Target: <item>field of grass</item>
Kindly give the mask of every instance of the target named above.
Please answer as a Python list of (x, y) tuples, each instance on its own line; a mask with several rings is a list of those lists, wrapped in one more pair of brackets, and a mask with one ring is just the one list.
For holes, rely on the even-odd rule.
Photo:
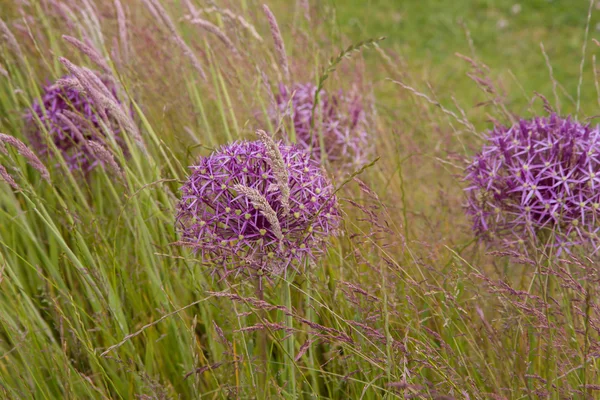
[[(16, 182), (0, 184), (0, 399), (385, 399), (402, 398), (451, 399), (600, 398), (600, 280), (595, 257), (582, 251), (556, 257), (539, 248), (520, 254), (478, 241), (465, 214), (464, 167), (482, 145), (482, 133), (493, 125), (553, 112), (591, 122), (600, 104), (596, 78), (600, 13), (595, 2), (563, 0), (391, 0), (265, 1), (276, 16), (284, 40), (292, 82), (320, 82), (329, 93), (360, 93), (369, 120), (369, 143), (375, 147), (365, 167), (341, 173), (333, 162), (322, 160), (335, 185), (343, 219), (337, 237), (328, 238), (326, 255), (296, 272), (268, 276), (261, 291), (243, 275), (223, 277), (189, 247), (181, 246), (175, 219), (181, 188), (197, 159), (234, 140), (256, 140), (255, 129), (277, 130), (269, 115), (272, 93), (286, 77), (261, 2), (253, 0), (6, 0), (0, 7), (0, 133), (17, 138), (37, 152), (45, 167), (39, 167), (28, 153), (0, 135), (0, 163)], [(104, 139), (104, 149), (117, 161), (114, 169), (106, 162), (86, 174), (70, 169), (50, 140), (50, 154), (40, 155), (25, 115), (42, 98), (44, 86), (67, 74), (70, 64), (101, 71), (120, 86), (121, 111), (133, 117), (116, 118), (112, 106), (95, 104), (119, 124), (123, 143)], [(62, 37), (69, 34), (100, 54), (98, 64)], [(211, 22), (210, 28), (192, 23), (195, 18)], [(335, 58), (352, 44), (355, 49)], [(290, 117), (281, 124), (290, 130)], [(103, 137), (112, 137), (106, 124)]]

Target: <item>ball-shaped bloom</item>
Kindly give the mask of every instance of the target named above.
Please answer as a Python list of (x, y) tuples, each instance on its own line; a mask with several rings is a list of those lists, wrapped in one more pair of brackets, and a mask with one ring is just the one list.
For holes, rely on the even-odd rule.
[[(282, 117), (290, 116), (293, 123), (296, 142), (299, 146), (311, 152), (316, 160), (321, 160), (323, 148), (327, 159), (334, 165), (344, 171), (352, 171), (366, 163), (372, 148), (369, 143), (367, 132), (367, 119), (359, 96), (351, 97), (341, 92), (337, 95), (330, 95), (324, 90), (320, 90), (318, 104), (314, 111), (316, 118), (313, 124), (313, 111), (315, 95), (317, 88), (313, 83), (296, 84), (289, 88), (280, 83), (279, 92), (276, 96), (277, 110), (271, 110), (271, 118), (274, 125), (278, 125)], [(292, 139), (292, 133), (287, 131), (288, 139)]]
[[(99, 121), (100, 118), (91, 98), (75, 88), (62, 86), (55, 83), (44, 87), (41, 96), (41, 102), (36, 99), (31, 108), (25, 115), (27, 126), (27, 133), (34, 149), (41, 155), (46, 155), (50, 153), (49, 140), (51, 140), (62, 155), (68, 167), (72, 170), (80, 170), (87, 172), (102, 162), (97, 157), (94, 151), (84, 144), (87, 140), (96, 141), (104, 137), (105, 133)], [(118, 144), (124, 147), (118, 123), (111, 119), (106, 127), (112, 131)], [(113, 95), (115, 99), (118, 99), (114, 83), (99, 76), (102, 82)], [(74, 76), (66, 75), (61, 80), (73, 80)], [(40, 125), (39, 120), (43, 124), (44, 130)], [(46, 131), (50, 137), (46, 137)]]
[(530, 243), (539, 240), (567, 249), (574, 245), (588, 246), (594, 251), (598, 249), (598, 213), (600, 206), (600, 128), (579, 123), (569, 118), (564, 119), (555, 115), (527, 120), (521, 120), (510, 127), (498, 126), (488, 133), (486, 144), (467, 169), (466, 179), (470, 184), (467, 190), (469, 200), (468, 211), (473, 217), (475, 231), (492, 238), (501, 238), (512, 243)]
[[(296, 269), (309, 259), (318, 257), (325, 249), (325, 240), (337, 230), (340, 218), (333, 187), (316, 161), (299, 147), (277, 144), (271, 140), (272, 147), (263, 141), (250, 142), (242, 141), (223, 146), (209, 156), (200, 159), (182, 188), (182, 197), (178, 206), (176, 224), (182, 238), (182, 244), (194, 247), (202, 257), (203, 261), (219, 265), (223, 268), (225, 274), (242, 271), (258, 274), (267, 273), (279, 274), (289, 267)], [(277, 148), (280, 162), (274, 161), (273, 147)]]

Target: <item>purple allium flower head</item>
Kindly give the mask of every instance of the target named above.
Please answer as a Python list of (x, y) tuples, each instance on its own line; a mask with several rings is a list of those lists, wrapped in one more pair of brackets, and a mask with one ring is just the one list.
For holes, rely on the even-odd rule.
[[(331, 182), (327, 179), (318, 163), (299, 147), (277, 144), (271, 140), (272, 147), (263, 141), (250, 142), (243, 141), (225, 145), (207, 157), (202, 157), (181, 189), (182, 197), (178, 207), (176, 222), (183, 244), (194, 247), (201, 255), (203, 260), (222, 266), (224, 274), (242, 271), (259, 275), (264, 272), (278, 274), (290, 267), (296, 269), (309, 259), (318, 257), (325, 249), (325, 240), (336, 232), (339, 225), (340, 215)], [(277, 170), (280, 165), (287, 166), (287, 188), (281, 188), (281, 177), (286, 175)], [(273, 162), (272, 146), (278, 147), (281, 163)]]
[(322, 155), (321, 134), (323, 138), (323, 145), (328, 160), (343, 170), (352, 170), (365, 164), (369, 155), (371, 148), (368, 142), (367, 127), (367, 120), (359, 96), (350, 97), (341, 92), (336, 96), (331, 96), (323, 89), (319, 94), (319, 102), (315, 110), (316, 119), (311, 130), (312, 115), (315, 95), (317, 88), (313, 83), (294, 85), (291, 89), (280, 83), (279, 92), (276, 96), (277, 110), (270, 110), (271, 118), (276, 127), (282, 116), (290, 115), (293, 121), (297, 144), (308, 151), (312, 148), (313, 157), (320, 162)]
[[(41, 98), (42, 102), (35, 100), (31, 108), (25, 116), (28, 127), (28, 135), (35, 150), (42, 155), (47, 155), (50, 151), (45, 133), (38, 124), (37, 117), (42, 122), (50, 137), (57, 148), (62, 154), (68, 167), (72, 170), (80, 170), (87, 172), (102, 162), (95, 156), (93, 151), (85, 144), (87, 140), (101, 141), (105, 134), (99, 122), (99, 116), (90, 97), (72, 87), (65, 87), (55, 83), (44, 87)], [(119, 145), (124, 146), (118, 123), (109, 120), (109, 127), (112, 131)], [(117, 100), (116, 86), (112, 82), (99, 76), (100, 79)], [(73, 80), (74, 76), (66, 75), (61, 80)], [(77, 118), (68, 118), (69, 113), (76, 114)]]
[(469, 198), (468, 212), (473, 218), (475, 231), (488, 238), (501, 238), (510, 244), (523, 244), (538, 240), (548, 240), (561, 249), (567, 250), (574, 245), (580, 245), (595, 251), (599, 248), (598, 231), (598, 214), (600, 206), (600, 128), (552, 115), (528, 120), (521, 120), (510, 127), (498, 126), (488, 133), (487, 142), (466, 171), (466, 180), (471, 184), (466, 190)]

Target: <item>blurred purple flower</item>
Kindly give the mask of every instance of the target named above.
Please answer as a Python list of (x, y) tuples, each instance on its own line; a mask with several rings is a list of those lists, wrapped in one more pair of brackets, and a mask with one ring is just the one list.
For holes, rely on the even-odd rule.
[(487, 134), (487, 142), (466, 171), (466, 179), (471, 185), (466, 189), (468, 196), (468, 212), (473, 218), (475, 231), (488, 239), (501, 238), (510, 244), (536, 243), (548, 241), (564, 251), (577, 244), (597, 251), (600, 245), (598, 238), (598, 210), (600, 206), (600, 128), (578, 123), (570, 118), (564, 119), (554, 115), (521, 121), (510, 127), (497, 126)]
[[(64, 157), (66, 163), (70, 170), (79, 170), (88, 172), (102, 162), (86, 144), (87, 140), (105, 142), (105, 133), (99, 122), (99, 116), (91, 99), (77, 88), (55, 83), (44, 87), (41, 97), (41, 103), (36, 99), (25, 117), (27, 124), (29, 138), (36, 152), (42, 155), (46, 155), (50, 153), (49, 143), (44, 131), (37, 120), (39, 118), (54, 144)], [(118, 123), (110, 118), (108, 124), (118, 144), (125, 150)], [(118, 100), (115, 84), (110, 81), (99, 76), (100, 80), (113, 95)], [(60, 81), (76, 81), (72, 75), (65, 75)]]
[[(293, 122), (297, 144), (308, 151), (312, 148), (313, 157), (317, 160), (321, 161), (321, 134), (327, 159), (338, 167), (345, 171), (352, 171), (366, 163), (371, 150), (368, 139), (367, 130), (367, 120), (359, 96), (351, 97), (347, 96), (341, 92), (331, 96), (322, 89), (319, 95), (319, 102), (315, 110), (316, 119), (312, 130), (311, 127), (314, 99), (317, 88), (313, 83), (294, 85), (290, 90), (282, 83), (279, 87), (279, 92), (276, 96), (277, 109), (270, 112), (273, 124), (277, 126), (283, 116), (291, 115)], [(288, 131), (288, 139), (291, 139), (292, 133)]]
[(335, 233), (339, 224), (340, 216), (333, 187), (319, 166), (308, 154), (297, 147), (271, 143), (278, 147), (283, 164), (287, 169), (287, 188), (280, 187), (282, 173), (272, 161), (268, 145), (261, 141), (252, 142), (242, 141), (223, 146), (208, 157), (201, 158), (182, 188), (182, 197), (178, 207), (176, 225), (182, 237), (182, 244), (194, 247), (201, 255), (204, 262), (211, 262), (222, 266), (224, 275), (243, 271), (260, 275), (264, 272), (278, 274), (285, 271), (290, 267), (296, 269), (308, 259), (314, 259), (324, 252), (326, 239)]

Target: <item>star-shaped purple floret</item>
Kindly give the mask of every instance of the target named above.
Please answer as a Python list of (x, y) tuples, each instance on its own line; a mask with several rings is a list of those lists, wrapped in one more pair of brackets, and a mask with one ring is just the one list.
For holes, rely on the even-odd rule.
[(600, 206), (600, 128), (578, 123), (570, 118), (564, 119), (556, 115), (528, 120), (522, 120), (510, 127), (498, 126), (488, 133), (486, 144), (467, 169), (466, 174), (468, 201), (468, 212), (473, 218), (475, 231), (487, 238), (500, 238), (512, 243), (529, 243), (533, 240), (549, 239), (562, 250), (571, 248), (575, 245), (588, 246), (594, 253), (600, 246), (598, 235), (598, 210)]

